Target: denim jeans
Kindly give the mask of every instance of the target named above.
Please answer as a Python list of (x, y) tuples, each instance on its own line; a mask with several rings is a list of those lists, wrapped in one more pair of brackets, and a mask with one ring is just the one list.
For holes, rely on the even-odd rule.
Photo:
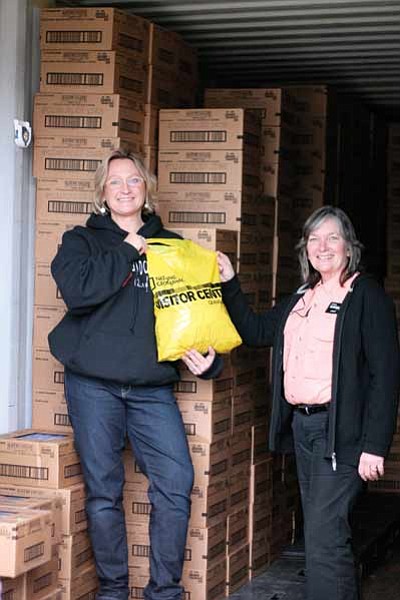
[(307, 583), (307, 600), (359, 600), (358, 578), (352, 548), (352, 536), (350, 522), (350, 513), (358, 493), (362, 490), (362, 482), (356, 467), (338, 462), (336, 471), (333, 470), (331, 461), (324, 456), (326, 447), (328, 420), (328, 411), (307, 415), (294, 411), (292, 428), (294, 436), (297, 470), (303, 508)]
[(180, 585), (190, 508), (190, 496), (193, 483), (193, 470), (182, 420), (171, 386), (129, 386), (95, 378), (84, 377), (66, 369), (65, 378), (65, 394), (78, 452), (80, 456), (87, 492), (86, 506), (90, 533), (100, 587), (96, 600), (127, 600), (129, 596), (127, 542), (122, 499), (124, 480), (122, 453), (127, 435), (140, 468), (149, 479), (149, 497), (152, 507), (149, 530), (150, 538), (150, 580), (144, 591), (144, 600), (179, 600), (183, 593)]

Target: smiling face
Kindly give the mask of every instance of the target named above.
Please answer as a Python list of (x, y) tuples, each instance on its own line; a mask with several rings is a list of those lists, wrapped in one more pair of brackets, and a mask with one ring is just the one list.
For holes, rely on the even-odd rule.
[(306, 247), (308, 259), (315, 270), (319, 272), (323, 283), (332, 279), (340, 280), (340, 275), (347, 265), (349, 253), (347, 244), (343, 237), (339, 222), (334, 217), (328, 217), (316, 228), (312, 230), (308, 238)]
[(104, 187), (104, 196), (111, 213), (111, 217), (117, 222), (123, 219), (141, 219), (141, 213), (145, 200), (146, 189), (144, 180), (131, 160), (124, 158), (113, 159), (109, 164), (106, 181)]

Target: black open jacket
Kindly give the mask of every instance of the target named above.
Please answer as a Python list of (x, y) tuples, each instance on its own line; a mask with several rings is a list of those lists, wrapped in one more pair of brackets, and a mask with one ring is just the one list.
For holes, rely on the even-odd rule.
[[(354, 281), (337, 315), (334, 334), (332, 388), (326, 456), (348, 464), (358, 465), (360, 454), (364, 452), (386, 457), (390, 446), (396, 423), (399, 388), (399, 352), (395, 314), (393, 303), (378, 283), (369, 275), (359, 275)], [(291, 452), (293, 448), (291, 429), (292, 407), (284, 400), (283, 381), (283, 362), (284, 328), (290, 312), (306, 289), (306, 285), (270, 310), (258, 315), (250, 309), (236, 277), (222, 286), (223, 299), (235, 325), (245, 344), (252, 346), (274, 346), (272, 376), (273, 393), (269, 440), (270, 450), (280, 452)]]
[[(141, 256), (135, 248), (123, 240), (129, 234), (120, 228), (109, 216), (92, 214), (84, 227), (78, 226), (65, 233), (59, 250), (51, 265), (52, 274), (69, 311), (49, 335), (49, 344), (52, 354), (66, 367), (83, 375), (101, 378), (125, 384), (154, 386), (170, 384), (178, 380), (179, 376), (176, 362), (158, 362), (154, 326), (153, 298), (149, 283), (146, 255)], [(138, 233), (144, 237), (179, 238), (177, 234), (164, 229), (159, 216), (149, 215)], [(210, 368), (201, 377), (207, 379), (217, 376), (222, 368), (222, 359), (217, 356)]]

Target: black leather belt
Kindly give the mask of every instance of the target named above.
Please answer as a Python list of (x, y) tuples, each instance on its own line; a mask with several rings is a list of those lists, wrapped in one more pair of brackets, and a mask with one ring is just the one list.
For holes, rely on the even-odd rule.
[(297, 404), (293, 405), (293, 409), (306, 415), (309, 415), (321, 412), (325, 412), (329, 410), (330, 403), (328, 402), (329, 403), (319, 404)]

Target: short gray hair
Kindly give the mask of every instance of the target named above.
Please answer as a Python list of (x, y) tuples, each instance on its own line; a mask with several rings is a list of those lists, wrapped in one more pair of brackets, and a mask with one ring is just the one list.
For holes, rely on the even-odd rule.
[(360, 263), (363, 246), (356, 236), (353, 224), (345, 212), (340, 208), (327, 205), (315, 210), (306, 221), (302, 230), (302, 236), (296, 247), (300, 266), (302, 279), (304, 283), (308, 283), (311, 287), (315, 286), (321, 278), (320, 273), (313, 268), (308, 258), (307, 251), (307, 244), (310, 234), (323, 223), (326, 219), (331, 218), (335, 219), (339, 226), (341, 234), (347, 245), (347, 249), (349, 254), (349, 260), (340, 277), (340, 283), (342, 284), (360, 269)]
[(112, 151), (105, 157), (96, 170), (94, 178), (95, 179), (94, 210), (95, 214), (104, 214), (108, 209), (104, 196), (104, 186), (107, 178), (110, 161), (117, 159), (127, 159), (131, 160), (138, 172), (143, 177), (145, 184), (145, 202), (142, 210), (143, 214), (151, 214), (155, 212), (154, 202), (156, 186), (156, 177), (148, 171), (143, 162), (142, 158), (138, 155), (126, 149), (119, 148)]

